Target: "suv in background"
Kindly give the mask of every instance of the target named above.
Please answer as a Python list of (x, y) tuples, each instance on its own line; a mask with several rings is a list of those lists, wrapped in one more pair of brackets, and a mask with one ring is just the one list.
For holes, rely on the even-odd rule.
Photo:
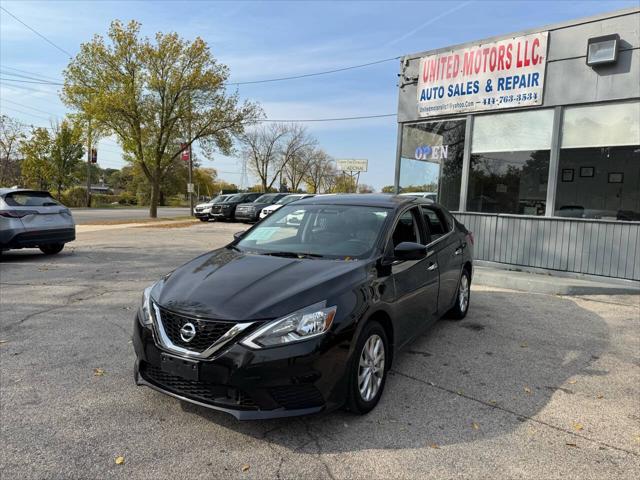
[(215, 197), (204, 203), (199, 204), (195, 206), (194, 211), (194, 216), (204, 222), (208, 221), (210, 219), (211, 207), (212, 205), (221, 203), (232, 196), (234, 194), (222, 194)]
[(240, 193), (232, 195), (223, 202), (218, 204), (213, 204), (211, 207), (210, 218), (220, 220), (228, 220), (233, 221), (235, 218), (236, 207), (242, 203), (252, 202), (262, 195), (261, 193)]
[(246, 203), (238, 205), (235, 215), (237, 220), (245, 222), (255, 222), (259, 220), (259, 216), (263, 208), (267, 207), (274, 204), (279, 200), (287, 196), (287, 193), (268, 193), (262, 195), (254, 201), (250, 203)]
[(0, 253), (5, 250), (27, 248), (38, 248), (47, 255), (57, 254), (63, 249), (65, 243), (75, 240), (75, 223), (69, 209), (55, 201), (48, 192), (24, 189), (0, 189)]

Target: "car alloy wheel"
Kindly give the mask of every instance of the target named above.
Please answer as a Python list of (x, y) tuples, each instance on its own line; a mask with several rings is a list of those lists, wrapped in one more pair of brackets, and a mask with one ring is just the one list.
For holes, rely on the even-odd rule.
[(466, 312), (469, 304), (469, 293), (470, 295), (469, 286), (469, 280), (467, 274), (462, 274), (459, 287), (458, 296), (459, 310), (462, 312)]
[(363, 347), (360, 356), (358, 372), (358, 388), (362, 399), (366, 402), (371, 401), (378, 393), (384, 377), (385, 361), (385, 354), (384, 343), (379, 335), (373, 334), (368, 338)]

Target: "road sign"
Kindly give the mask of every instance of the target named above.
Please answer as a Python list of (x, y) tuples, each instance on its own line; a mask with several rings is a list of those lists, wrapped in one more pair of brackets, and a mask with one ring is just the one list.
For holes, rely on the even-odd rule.
[(336, 159), (337, 170), (345, 172), (367, 172), (368, 166), (368, 159)]
[(192, 183), (188, 183), (187, 186), (187, 192), (190, 193), (194, 193), (194, 184)]

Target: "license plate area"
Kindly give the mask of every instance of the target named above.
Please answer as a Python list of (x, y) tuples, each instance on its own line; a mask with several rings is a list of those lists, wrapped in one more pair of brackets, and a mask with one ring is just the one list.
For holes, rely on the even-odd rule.
[(195, 381), (199, 380), (199, 362), (194, 360), (185, 359), (172, 356), (161, 352), (160, 359), (160, 367), (165, 373), (183, 378), (189, 380)]

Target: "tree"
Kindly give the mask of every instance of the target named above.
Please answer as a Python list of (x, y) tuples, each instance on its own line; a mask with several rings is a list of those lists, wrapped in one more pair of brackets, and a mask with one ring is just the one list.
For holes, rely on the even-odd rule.
[(12, 186), (20, 183), (20, 159), (21, 161), (20, 146), (21, 142), (25, 139), (25, 127), (19, 122), (5, 115), (0, 115), (0, 186)]
[(393, 185), (390, 185), (382, 187), (381, 192), (384, 193), (395, 193), (395, 188)]
[(269, 190), (280, 174), (281, 168), (279, 161), (287, 133), (288, 133), (286, 124), (273, 123), (268, 125), (262, 125), (249, 130), (239, 137), (239, 140), (242, 145), (242, 154), (247, 164), (250, 171), (257, 176), (260, 181), (261, 191), (265, 192)]
[(375, 188), (373, 186), (365, 184), (359, 184), (357, 189), (360, 194), (370, 193), (374, 193), (375, 192)]
[(289, 126), (282, 155), (280, 169), (290, 184), (292, 191), (297, 191), (301, 182), (302, 182), (312, 164), (314, 151), (317, 146), (317, 140), (309, 135), (305, 127), (298, 124), (293, 124)]
[(61, 198), (62, 189), (77, 183), (74, 174), (80, 165), (84, 152), (82, 142), (82, 131), (77, 125), (73, 124), (67, 120), (65, 120), (54, 126), (54, 131), (55, 135), (52, 142), (50, 156), (51, 167), (50, 170), (51, 175), (50, 179), (57, 192), (57, 199)]
[(304, 180), (310, 193), (319, 193), (322, 191), (329, 191), (332, 185), (335, 172), (331, 158), (327, 153), (320, 149), (314, 149), (314, 150), (311, 156), (311, 164), (306, 175)]
[(140, 37), (140, 24), (134, 21), (126, 25), (117, 20), (112, 23), (108, 34), (109, 44), (99, 35), (81, 46), (80, 52), (70, 63), (64, 73), (63, 101), (117, 136), (125, 152), (130, 154), (130, 160), (140, 168), (150, 188), (150, 217), (156, 217), (161, 184), (167, 172), (181, 152), (180, 143), (198, 144), (208, 156), (216, 150), (228, 155), (232, 152), (233, 137), (242, 134), (245, 124), (255, 121), (260, 115), (259, 107), (249, 102), (240, 103), (237, 94), (226, 94), (225, 83), (229, 76), (228, 68), (215, 60), (206, 43), (199, 37), (192, 41), (183, 40), (175, 33), (157, 33), (154, 41)]
[(53, 173), (52, 165), (50, 160), (52, 151), (53, 141), (47, 128), (33, 128), (29, 139), (22, 142), (20, 149), (24, 158), (22, 162), (22, 176), (25, 186), (44, 190), (48, 190), (51, 183)]

